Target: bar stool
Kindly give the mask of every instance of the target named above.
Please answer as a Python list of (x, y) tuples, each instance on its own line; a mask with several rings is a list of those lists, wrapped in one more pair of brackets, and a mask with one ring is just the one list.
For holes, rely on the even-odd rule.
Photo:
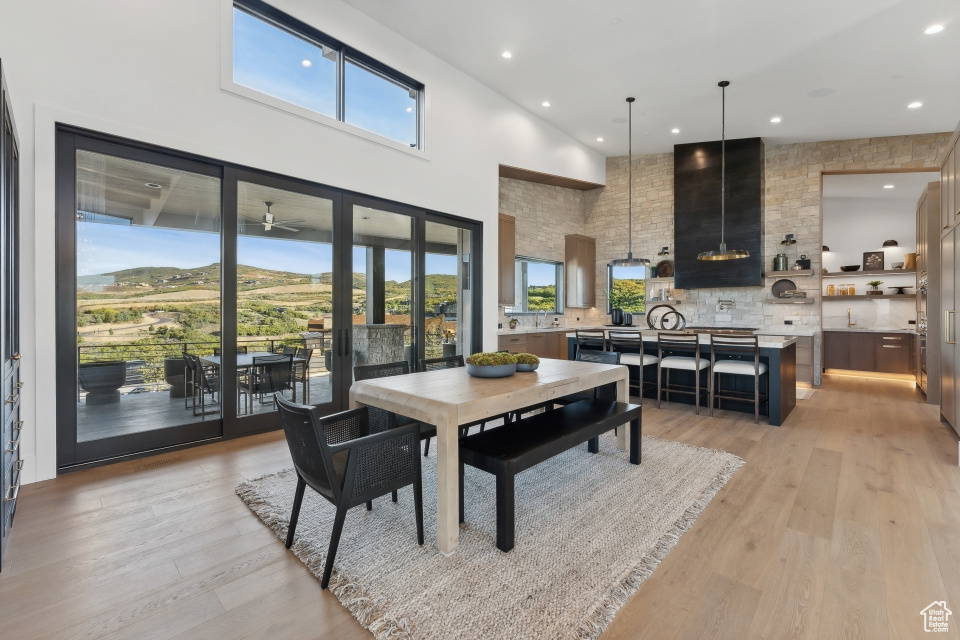
[[(642, 398), (644, 382), (644, 367), (659, 363), (660, 357), (645, 353), (644, 351), (641, 331), (609, 330), (608, 335), (608, 344), (610, 351), (621, 352), (620, 363), (639, 369), (639, 375), (637, 383), (631, 378), (629, 385), (631, 390), (636, 390), (636, 395)], [(649, 381), (648, 386), (653, 387), (653, 383)]]
[[(755, 409), (755, 422), (759, 425), (759, 410), (761, 399), (765, 402), (769, 402), (769, 374), (766, 379), (766, 394), (761, 396), (759, 385), (761, 376), (767, 372), (768, 365), (759, 361), (758, 337), (751, 334), (711, 335), (710, 358), (711, 369), (709, 397), (711, 418), (714, 414), (714, 398), (744, 401), (752, 398), (748, 392), (734, 389), (722, 390), (720, 374), (728, 374), (754, 377), (754, 392), (752, 396)], [(738, 355), (741, 358), (728, 358), (717, 360), (718, 351), (723, 354)], [(720, 395), (725, 391), (732, 395)], [(752, 358), (743, 358), (743, 356), (752, 356)]]
[(607, 351), (606, 333), (604, 330), (588, 329), (576, 329), (575, 332), (576, 349), (575, 358), (580, 349), (586, 349), (600, 351)]
[[(669, 402), (671, 392), (691, 395), (695, 396), (696, 415), (699, 415), (701, 390), (700, 381), (700, 372), (710, 367), (710, 362), (700, 357), (700, 345), (699, 334), (659, 332), (658, 337), (658, 356), (659, 356), (657, 390), (658, 409), (660, 408), (662, 394), (665, 390)], [(670, 386), (670, 371), (673, 369), (693, 371), (695, 376), (695, 384), (692, 392), (687, 385)], [(686, 352), (692, 352), (690, 356), (664, 355), (665, 353)], [(666, 389), (663, 388), (663, 369), (667, 371)], [(708, 390), (704, 389), (705, 395)]]

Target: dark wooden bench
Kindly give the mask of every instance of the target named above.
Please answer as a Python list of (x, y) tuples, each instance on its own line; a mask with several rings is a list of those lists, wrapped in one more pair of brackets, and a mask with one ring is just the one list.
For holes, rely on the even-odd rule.
[(463, 465), (467, 464), (496, 476), (497, 548), (507, 553), (514, 547), (515, 520), (515, 475), (574, 447), (588, 442), (588, 452), (595, 453), (599, 450), (598, 436), (630, 422), (630, 462), (635, 465), (641, 462), (641, 406), (601, 399), (579, 401), (558, 409), (531, 416), (505, 426), (469, 436), (459, 441), (460, 477), (460, 522), (464, 522)]

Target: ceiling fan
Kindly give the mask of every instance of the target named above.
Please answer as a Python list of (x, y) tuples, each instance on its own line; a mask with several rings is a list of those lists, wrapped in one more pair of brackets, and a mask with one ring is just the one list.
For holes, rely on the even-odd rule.
[(275, 228), (293, 232), (299, 232), (298, 226), (304, 225), (307, 222), (303, 219), (283, 220), (279, 220), (269, 211), (274, 202), (265, 201), (266, 210), (262, 219), (258, 219), (242, 216), (246, 220), (252, 223), (258, 223), (263, 225), (264, 231), (270, 231)]

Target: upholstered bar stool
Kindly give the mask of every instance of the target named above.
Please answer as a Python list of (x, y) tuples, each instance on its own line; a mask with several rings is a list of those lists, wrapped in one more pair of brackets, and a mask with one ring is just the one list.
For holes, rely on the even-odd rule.
[[(658, 356), (644, 353), (641, 331), (609, 330), (608, 335), (608, 344), (610, 351), (621, 352), (620, 363), (639, 370), (639, 374), (636, 384), (632, 378), (629, 383), (631, 391), (635, 390), (637, 396), (643, 398), (644, 370), (646, 366), (657, 364), (660, 360)], [(653, 382), (647, 382), (649, 386), (654, 387)]]
[[(700, 379), (700, 372), (710, 367), (710, 361), (700, 357), (700, 345), (699, 334), (660, 332), (658, 336), (658, 354), (659, 358), (658, 369), (657, 391), (658, 409), (661, 405), (662, 392), (666, 392), (668, 403), (670, 399), (670, 393), (681, 393), (695, 396), (696, 412), (699, 416), (701, 388)], [(671, 385), (670, 378), (670, 371), (675, 369), (695, 372), (695, 383), (691, 392), (691, 387), (687, 385)], [(666, 370), (666, 388), (663, 388), (663, 370)], [(677, 353), (690, 355), (672, 355)], [(702, 390), (706, 395), (707, 389)]]
[[(709, 396), (710, 416), (714, 415), (715, 398), (742, 401), (752, 399), (755, 407), (755, 422), (759, 425), (759, 409), (761, 401), (769, 401), (769, 374), (766, 378), (766, 395), (760, 395), (760, 378), (768, 371), (768, 364), (760, 362), (759, 356), (758, 337), (751, 334), (711, 335), (711, 370)], [(721, 374), (729, 374), (737, 376), (754, 376), (754, 392), (751, 398), (747, 392), (734, 389), (723, 390)], [(723, 355), (736, 355), (740, 358), (722, 358)], [(723, 359), (717, 359), (718, 355)]]

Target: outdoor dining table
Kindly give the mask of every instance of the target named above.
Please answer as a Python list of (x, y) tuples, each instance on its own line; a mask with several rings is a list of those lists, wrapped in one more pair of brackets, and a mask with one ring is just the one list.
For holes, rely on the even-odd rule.
[[(238, 372), (250, 369), (254, 366), (254, 358), (270, 356), (283, 355), (269, 352), (250, 352), (245, 354), (239, 353), (236, 356), (236, 364)], [(221, 364), (221, 356), (217, 355), (211, 355), (207, 356), (200, 356), (199, 360), (204, 363), (220, 368)], [(304, 376), (301, 381), (304, 387), (302, 396), (306, 397), (307, 393), (307, 388), (306, 386), (309, 382), (305, 371)], [(293, 357), (291, 362), (295, 365), (307, 362), (304, 358)], [(252, 398), (252, 394), (248, 394), (248, 413), (252, 411), (253, 402)], [(293, 383), (292, 400), (296, 403), (296, 385)]]
[[(350, 389), (350, 407), (374, 406), (435, 426), (437, 430), (437, 545), (443, 554), (452, 554), (458, 546), (459, 524), (459, 456), (458, 442), (459, 426), (497, 417), (509, 412), (544, 403), (550, 400), (611, 383), (616, 384), (618, 402), (628, 402), (628, 370), (626, 366), (541, 358), (538, 370), (531, 372), (519, 372), (505, 378), (492, 379), (471, 377), (464, 366), (355, 382)], [(620, 428), (618, 432), (618, 448), (628, 448), (628, 429)]]

